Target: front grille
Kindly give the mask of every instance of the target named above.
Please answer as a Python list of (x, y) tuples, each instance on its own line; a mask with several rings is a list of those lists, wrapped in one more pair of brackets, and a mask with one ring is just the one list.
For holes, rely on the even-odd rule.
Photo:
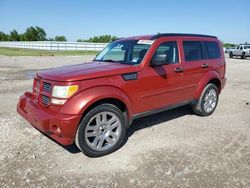
[(43, 83), (43, 91), (50, 93), (52, 92), (52, 85), (50, 83), (44, 82)]
[(52, 88), (52, 84), (47, 82), (42, 81), (44, 80), (39, 79), (35, 79), (34, 82), (34, 89), (33, 87), (34, 98), (35, 102), (39, 103), (41, 105), (48, 107), (50, 104), (51, 100), (50, 96), (51, 98)]
[(50, 98), (48, 96), (43, 95), (41, 96), (42, 102), (42, 104), (46, 106), (48, 106), (50, 102)]

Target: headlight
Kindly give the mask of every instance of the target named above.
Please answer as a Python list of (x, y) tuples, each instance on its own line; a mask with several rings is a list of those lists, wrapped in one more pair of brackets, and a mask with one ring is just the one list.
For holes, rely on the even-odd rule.
[(58, 98), (68, 98), (74, 94), (78, 89), (78, 85), (73, 85), (71, 86), (55, 86), (53, 87), (52, 96)]

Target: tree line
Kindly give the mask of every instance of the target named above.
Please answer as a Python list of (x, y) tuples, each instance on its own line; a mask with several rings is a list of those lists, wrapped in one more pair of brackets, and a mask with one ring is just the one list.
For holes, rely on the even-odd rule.
[[(18, 31), (14, 29), (8, 33), (3, 33), (5, 32), (0, 31), (0, 41), (67, 41), (66, 37), (64, 36), (57, 36), (53, 38), (47, 38), (47, 35), (44, 29), (40, 27), (36, 26), (35, 27), (31, 26), (26, 29), (24, 33), (18, 33)], [(103, 35), (101, 36), (95, 36), (88, 39), (79, 39), (76, 41), (81, 42), (85, 42), (104, 43), (108, 43), (118, 38), (115, 36), (107, 35)]]
[(67, 41), (67, 40), (65, 36), (57, 36), (54, 38), (48, 38), (46, 37), (47, 35), (44, 29), (40, 27), (36, 26), (35, 27), (31, 26), (32, 27), (28, 27), (24, 33), (18, 33), (18, 31), (14, 29), (15, 30), (10, 31), (8, 35), (8, 32), (7, 34), (1, 31), (0, 32), (0, 41)]
[(108, 43), (113, 41), (117, 39), (119, 37), (108, 35), (104, 35), (100, 36), (95, 36), (88, 39), (78, 39), (77, 42), (86, 42), (101, 43)]

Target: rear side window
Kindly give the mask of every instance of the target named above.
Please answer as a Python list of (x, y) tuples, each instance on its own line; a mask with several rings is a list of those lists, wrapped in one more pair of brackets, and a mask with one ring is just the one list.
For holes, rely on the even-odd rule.
[(204, 42), (206, 49), (207, 58), (210, 59), (216, 59), (221, 57), (221, 54), (219, 46), (217, 42)]
[(183, 44), (185, 57), (185, 61), (195, 61), (202, 60), (203, 58), (203, 52), (201, 42), (197, 41), (184, 41)]

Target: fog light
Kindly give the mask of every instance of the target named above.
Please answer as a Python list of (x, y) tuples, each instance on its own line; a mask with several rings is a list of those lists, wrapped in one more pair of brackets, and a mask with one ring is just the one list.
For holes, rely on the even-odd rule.
[(56, 134), (57, 136), (61, 136), (61, 131), (59, 127), (55, 125), (54, 124), (51, 128), (52, 133)]
[(63, 105), (66, 101), (66, 99), (58, 99), (52, 98), (51, 101), (51, 103), (58, 105)]

